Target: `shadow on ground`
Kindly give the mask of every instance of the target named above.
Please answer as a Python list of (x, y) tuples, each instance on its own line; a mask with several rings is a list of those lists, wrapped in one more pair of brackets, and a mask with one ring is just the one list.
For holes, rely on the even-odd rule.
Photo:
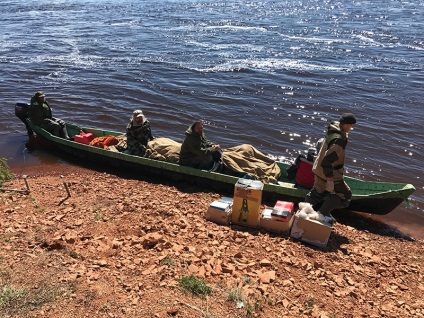
[(365, 231), (383, 236), (387, 236), (410, 241), (414, 241), (415, 239), (401, 232), (396, 228), (382, 222), (374, 220), (369, 216), (358, 212), (348, 211), (334, 211), (333, 215), (339, 223), (349, 226), (362, 231)]

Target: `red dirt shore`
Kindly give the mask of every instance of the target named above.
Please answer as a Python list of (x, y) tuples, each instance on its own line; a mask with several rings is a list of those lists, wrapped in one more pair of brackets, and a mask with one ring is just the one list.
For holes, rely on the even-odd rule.
[[(51, 166), (47, 169), (25, 169), (30, 190), (30, 194), (14, 191), (0, 191), (0, 317), (236, 317), (424, 317), (423, 242), (410, 239), (378, 223), (370, 222), (357, 216), (338, 217), (326, 249), (321, 249), (284, 237), (248, 228), (220, 226), (204, 219), (208, 205), (220, 195), (185, 185), (166, 185), (151, 181), (123, 178), (116, 175), (67, 166), (58, 170)], [(180, 284), (181, 279), (191, 275), (213, 289), (209, 295), (193, 295)], [(27, 189), (22, 175), (17, 174), (15, 178), (2, 186), (13, 189)]]

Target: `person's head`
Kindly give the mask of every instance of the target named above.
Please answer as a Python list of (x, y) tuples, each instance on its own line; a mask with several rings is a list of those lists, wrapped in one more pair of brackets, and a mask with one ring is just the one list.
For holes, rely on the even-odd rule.
[(192, 126), (192, 131), (199, 135), (201, 135), (203, 131), (203, 125), (202, 121), (196, 121)]
[(145, 117), (142, 111), (143, 110), (135, 110), (133, 113), (133, 121), (138, 124), (140, 125), (144, 123)]
[(344, 113), (340, 118), (339, 123), (340, 121), (340, 129), (347, 133), (351, 131), (356, 123), (356, 117), (351, 113)]
[(37, 91), (34, 96), (40, 101), (44, 101), (45, 100), (45, 96), (44, 92), (40, 91)]

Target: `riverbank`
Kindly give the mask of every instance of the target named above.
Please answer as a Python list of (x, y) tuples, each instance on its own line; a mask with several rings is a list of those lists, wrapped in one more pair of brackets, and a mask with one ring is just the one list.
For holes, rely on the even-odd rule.
[[(0, 193), (0, 231), (4, 247), (0, 251), (0, 264), (2, 293), (0, 311), (3, 316), (26, 317), (120, 317), (126, 316), (149, 317), (388, 317), (424, 317), (422, 257), (423, 242), (413, 240), (382, 224), (352, 217), (338, 218), (326, 249), (322, 250), (290, 239), (246, 228), (220, 226), (205, 220), (204, 215), (210, 202), (218, 198), (218, 194), (201, 191), (188, 185), (162, 185), (151, 180), (143, 181), (76, 167), (69, 167), (64, 171), (61, 165), (52, 165), (44, 169), (25, 170), (31, 194), (10, 191)], [(21, 174), (2, 186), (15, 189), (27, 188)], [(207, 295), (195, 295), (188, 291), (185, 278), (191, 278), (192, 285), (204, 288), (197, 290)]]

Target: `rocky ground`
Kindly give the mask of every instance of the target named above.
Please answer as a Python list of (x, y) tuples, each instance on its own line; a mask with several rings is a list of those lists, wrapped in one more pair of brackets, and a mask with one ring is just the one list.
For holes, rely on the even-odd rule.
[[(374, 223), (359, 215), (339, 215), (326, 249), (320, 249), (285, 237), (247, 228), (221, 226), (205, 220), (205, 213), (210, 203), (221, 196), (186, 185), (164, 185), (154, 180), (138, 180), (95, 171), (68, 167), (59, 171), (49, 167), (48, 171), (37, 169), (26, 171), (30, 192), (0, 191), (0, 317), (274, 317), (424, 317), (423, 242), (411, 239), (381, 224)], [(6, 188), (27, 189), (22, 175), (16, 173), (16, 178), (4, 184)]]

